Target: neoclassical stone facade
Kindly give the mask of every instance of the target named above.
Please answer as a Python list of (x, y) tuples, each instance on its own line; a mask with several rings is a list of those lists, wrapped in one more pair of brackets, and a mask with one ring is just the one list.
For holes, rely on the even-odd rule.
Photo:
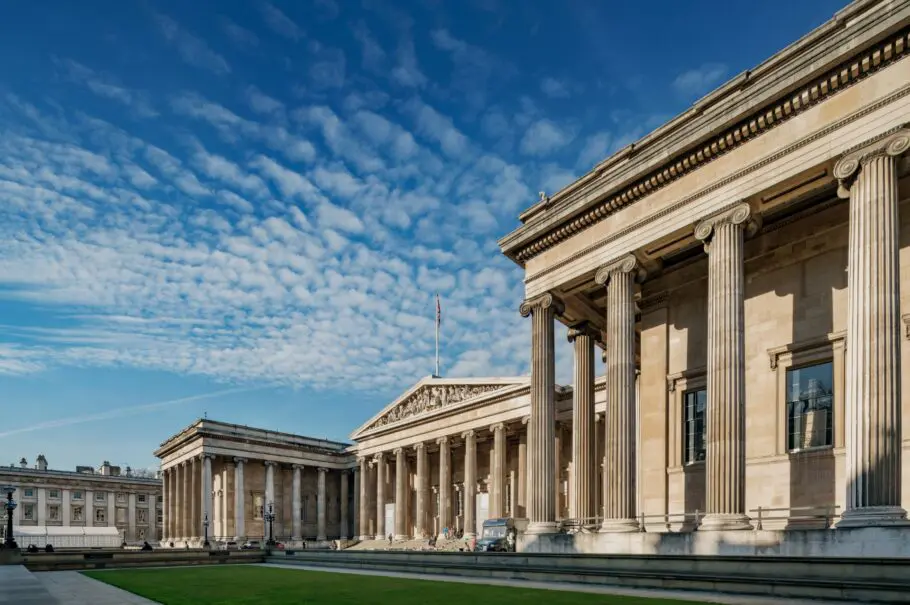
[(351, 534), (354, 489), (353, 458), (346, 452), (347, 444), (201, 419), (161, 444), (154, 454), (160, 458), (164, 500), (161, 544), (175, 547), (202, 546), (207, 533), (210, 543), (231, 541), (260, 540), (270, 535), (266, 520), (270, 505), (275, 518), (271, 526), (275, 539), (295, 544), (306, 538), (313, 540), (348, 538)]
[[(593, 340), (606, 349), (605, 444), (601, 532), (663, 531), (693, 523), (702, 532), (756, 528), (759, 507), (785, 527), (836, 510), (838, 528), (904, 526), (910, 498), (907, 473), (908, 427), (901, 422), (908, 401), (902, 390), (910, 331), (910, 184), (907, 154), (910, 135), (910, 1), (855, 1), (817, 30), (713, 92), (666, 125), (601, 162), (579, 180), (522, 213), (520, 227), (500, 241), (501, 251), (525, 269), (526, 298), (519, 311), (531, 320), (531, 384), (528, 435), (529, 532), (551, 532), (559, 516), (552, 502), (554, 434), (554, 323), (560, 321), (576, 333), (576, 392), (579, 403), (587, 400), (596, 380), (589, 368)], [(574, 459), (581, 464), (573, 485), (583, 492), (597, 466), (590, 437), (590, 404), (573, 410)]]

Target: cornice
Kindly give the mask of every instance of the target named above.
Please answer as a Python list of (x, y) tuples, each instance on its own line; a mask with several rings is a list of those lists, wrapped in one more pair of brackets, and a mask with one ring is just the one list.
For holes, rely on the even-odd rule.
[[(643, 176), (624, 182), (600, 201), (575, 215), (566, 217), (556, 226), (547, 230), (545, 234), (526, 243), (520, 243), (520, 233), (529, 231), (530, 225), (521, 228), (499, 242), (504, 251), (522, 266), (530, 259), (576, 234), (600, 222), (621, 209), (642, 199), (657, 190), (702, 167), (717, 157), (735, 149), (816, 105), (883, 68), (893, 64), (907, 56), (910, 43), (910, 28), (904, 27), (900, 32), (872, 45), (819, 76), (747, 116), (732, 126), (696, 146), (674, 156), (668, 161)], [(607, 184), (615, 175), (609, 174), (602, 165), (584, 181), (584, 188), (577, 188), (575, 197), (583, 199), (591, 194), (593, 189)], [(554, 213), (558, 211), (557, 205), (570, 206), (550, 200), (546, 203), (552, 207)], [(635, 148), (619, 152), (628, 156)]]

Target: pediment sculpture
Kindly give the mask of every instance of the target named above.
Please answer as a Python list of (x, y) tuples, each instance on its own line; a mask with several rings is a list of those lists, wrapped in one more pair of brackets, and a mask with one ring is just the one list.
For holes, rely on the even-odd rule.
[(423, 387), (405, 399), (369, 426), (367, 430), (378, 428), (401, 420), (455, 404), (502, 388), (507, 385), (497, 384), (499, 385), (440, 385)]

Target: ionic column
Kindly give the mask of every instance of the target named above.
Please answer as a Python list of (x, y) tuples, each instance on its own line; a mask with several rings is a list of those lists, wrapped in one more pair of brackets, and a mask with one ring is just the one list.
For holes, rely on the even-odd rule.
[(300, 540), (302, 536), (301, 529), (301, 504), (301, 465), (296, 464), (291, 466), (293, 471), (292, 486), (292, 540)]
[(584, 323), (571, 328), (568, 333), (568, 340), (574, 344), (574, 354), (575, 364), (573, 396), (572, 465), (569, 513), (570, 518), (585, 520), (589, 525), (597, 514), (594, 503), (597, 464), (595, 458), (596, 442), (594, 408), (594, 341), (597, 332), (590, 324)]
[[(179, 484), (180, 498), (178, 506), (179, 530), (179, 537), (181, 542), (185, 542), (189, 535), (189, 477), (187, 461), (182, 461), (179, 466), (178, 481)], [(91, 503), (87, 508), (91, 513), (93, 509)], [(94, 518), (87, 518), (88, 523), (92, 522)]]
[(448, 437), (442, 437), (436, 441), (439, 445), (440, 466), (439, 479), (439, 512), (440, 524), (439, 531), (441, 536), (443, 528), (452, 527), (451, 508), (451, 491), (452, 487), (451, 470), (451, 456), (450, 443)]
[(265, 488), (265, 509), (267, 510), (269, 504), (273, 504), (273, 512), (278, 512), (274, 502), (274, 470), (277, 463), (270, 461), (264, 461), (265, 471), (266, 471)]
[(705, 249), (708, 254), (708, 291), (707, 310), (708, 322), (707, 381), (707, 433), (705, 475), (706, 479), (706, 514), (699, 531), (752, 529), (745, 508), (745, 402), (744, 241), (747, 230), (751, 236), (757, 229), (750, 206), (744, 202), (697, 225), (694, 236), (705, 242)]
[(396, 482), (395, 505), (395, 517), (394, 540), (407, 540), (409, 537), (406, 527), (407, 521), (407, 498), (408, 500), (407, 487), (408, 483), (407, 478), (408, 471), (406, 453), (403, 448), (397, 448), (394, 452), (396, 459)]
[(369, 500), (368, 492), (369, 486), (369, 464), (366, 457), (359, 458), (360, 470), (359, 501), (359, 540), (363, 541), (370, 539), (369, 532), (369, 511), (368, 513)]
[(639, 527), (635, 511), (636, 496), (635, 485), (636, 469), (635, 356), (636, 352), (635, 325), (635, 282), (644, 276), (635, 257), (628, 255), (598, 270), (595, 277), (597, 283), (606, 286), (607, 293), (606, 334), (607, 349), (606, 386), (606, 462), (605, 513), (601, 532), (623, 532), (638, 531)]
[(416, 530), (418, 538), (424, 538), (428, 536), (427, 523), (427, 504), (429, 500), (429, 479), (428, 456), (425, 443), (419, 443), (415, 446), (417, 461), (416, 465), (417, 469), (416, 512)]
[(476, 434), (472, 429), (463, 433), (465, 448), (464, 491), (464, 535), (467, 539), (476, 537), (476, 505), (477, 471)]
[[(172, 496), (170, 494), (170, 480), (171, 472), (169, 468), (162, 471), (162, 531), (164, 535), (161, 536), (161, 540), (164, 544), (172, 534), (169, 526), (171, 518), (168, 508)], [(64, 511), (64, 521), (67, 526), (70, 520), (69, 506), (65, 506)], [(65, 492), (64, 496), (66, 505), (70, 502), (69, 493)], [(151, 518), (150, 525), (154, 526)]]
[(901, 474), (902, 436), (901, 407), (901, 350), (900, 269), (898, 159), (910, 146), (910, 130), (904, 129), (843, 157), (835, 166), (834, 174), (840, 181), (839, 195), (850, 198), (848, 265), (848, 296), (846, 349), (845, 434), (846, 456), (846, 507), (837, 528), (907, 525), (906, 512), (901, 506)]
[(362, 473), (359, 465), (353, 469), (353, 513), (354, 517), (351, 532), (353, 539), (357, 540), (362, 539), (360, 530), (361, 526), (362, 513), (361, 508), (362, 497), (361, 490)]
[(244, 468), (245, 458), (235, 457), (235, 485), (234, 489), (235, 505), (235, 531), (236, 535), (235, 539), (239, 544), (246, 539), (245, 526), (245, 497), (244, 474)]
[(201, 465), (197, 464), (197, 457), (192, 457), (190, 464), (190, 479), (189, 483), (190, 497), (188, 537), (193, 540), (198, 539), (200, 533), (198, 530), (200, 521), (199, 516), (201, 485), (200, 477), (201, 473)]
[(528, 448), (529, 452), (527, 497), (529, 524), (525, 533), (552, 533), (557, 531), (555, 491), (555, 380), (554, 317), (563, 311), (563, 303), (549, 292), (521, 303), (520, 312), (524, 317), (532, 316), (532, 342), (530, 412), (530, 419), (528, 423)]
[(327, 468), (318, 467), (317, 494), (317, 540), (327, 540), (326, 525), (326, 476)]
[(518, 451), (518, 503), (517, 512), (515, 516), (521, 518), (527, 518), (527, 468), (528, 464), (527, 449), (527, 428), (528, 417), (523, 417), (522, 422), (521, 431), (519, 440)]
[[(202, 461), (201, 502), (203, 523), (209, 521), (209, 528), (213, 528), (213, 486), (212, 469), (211, 465), (213, 457), (211, 454), (203, 454)], [(202, 535), (205, 540), (205, 528), (203, 528)]]
[(385, 528), (385, 486), (386, 478), (384, 453), (378, 453), (375, 458), (376, 472), (376, 534), (375, 539), (380, 540), (386, 539), (386, 532), (388, 528)]
[(348, 484), (349, 480), (348, 477), (350, 473), (347, 469), (340, 470), (340, 515), (339, 519), (340, 527), (340, 539), (347, 540), (349, 536), (348, 510), (349, 488)]
[(490, 430), (493, 434), (493, 451), (491, 472), (492, 478), (492, 490), (490, 501), (490, 518), (501, 518), (505, 516), (505, 479), (506, 459), (505, 426), (503, 423), (498, 423), (490, 427)]

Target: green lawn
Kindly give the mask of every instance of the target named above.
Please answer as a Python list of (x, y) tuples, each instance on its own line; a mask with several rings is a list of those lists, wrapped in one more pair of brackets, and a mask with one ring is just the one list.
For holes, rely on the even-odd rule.
[(457, 583), (252, 566), (225, 565), (209, 567), (96, 571), (82, 572), (88, 576), (166, 605), (426, 605), (438, 603), (449, 605), (467, 604), (526, 605), (530, 604), (569, 605), (693, 605), (692, 601), (653, 599)]

